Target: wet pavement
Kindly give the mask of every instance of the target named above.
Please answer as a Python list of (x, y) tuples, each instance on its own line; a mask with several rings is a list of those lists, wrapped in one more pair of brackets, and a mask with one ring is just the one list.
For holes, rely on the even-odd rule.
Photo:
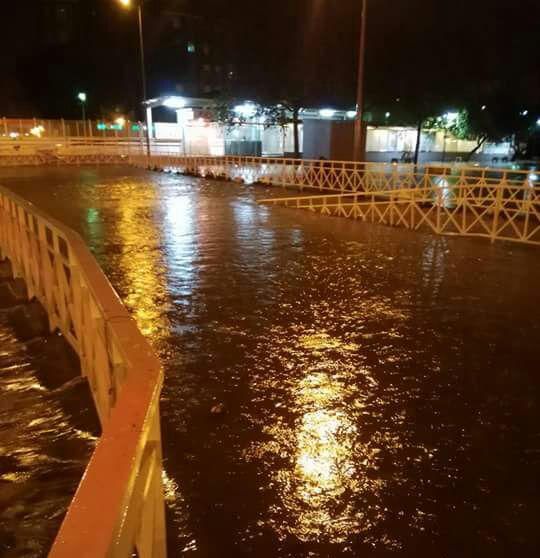
[(470, 239), (442, 237), (255, 204), (257, 198), (283, 194), (281, 190), (112, 167), (99, 168), (0, 169), (0, 181), (80, 232), (163, 361), (166, 372), (162, 409), (170, 555), (202, 557), (476, 557), (537, 556), (540, 549), (540, 408), (539, 349), (540, 253), (536, 248)]

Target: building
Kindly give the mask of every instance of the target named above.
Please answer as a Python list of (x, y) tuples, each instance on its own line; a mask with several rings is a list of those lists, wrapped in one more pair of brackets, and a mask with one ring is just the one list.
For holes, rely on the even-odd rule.
[[(239, 115), (248, 116), (247, 121), (239, 125), (227, 127), (213, 121), (213, 109), (215, 105), (211, 99), (174, 96), (166, 96), (152, 99), (148, 103), (148, 112), (153, 138), (159, 140), (173, 140), (179, 142), (181, 152), (188, 154), (274, 156), (291, 156), (293, 149), (293, 128), (291, 123), (285, 126), (269, 126), (264, 122), (257, 121), (257, 117), (250, 118), (249, 113), (255, 113), (255, 105), (246, 103), (235, 108)], [(352, 156), (354, 112), (325, 109), (304, 109), (301, 113), (302, 122), (299, 126), (301, 152), (305, 159), (351, 160)], [(417, 138), (417, 128), (394, 126), (367, 126), (366, 160), (373, 162), (412, 161)], [(465, 161), (477, 142), (458, 139), (439, 130), (423, 130), (421, 136), (419, 161), (424, 162), (444, 161), (448, 162)], [(510, 158), (511, 142), (497, 144), (486, 143), (474, 155), (471, 160), (486, 163), (499, 162)], [(163, 122), (155, 118), (154, 109), (161, 109), (169, 112), (168, 122)]]
[(159, 9), (148, 7), (145, 19), (145, 33), (149, 78), (149, 93), (155, 95), (164, 91), (174, 94), (190, 97), (215, 96), (224, 94), (234, 81), (236, 74), (233, 62), (234, 42), (224, 21), (216, 16), (203, 12), (197, 7), (197, 3), (190, 0), (169, 0), (161, 3)]
[[(324, 158), (334, 160), (351, 160), (354, 130), (352, 119), (346, 119), (336, 117), (320, 117), (305, 118), (303, 122), (304, 135), (303, 156), (308, 159)], [(385, 126), (367, 126), (366, 143), (366, 161), (375, 162), (412, 161), (416, 147), (417, 129), (413, 127), (383, 125)], [(419, 158), (419, 162), (431, 162), (438, 161), (455, 162), (465, 161), (476, 147), (476, 141), (461, 140), (441, 130), (423, 130), (421, 134)], [(484, 163), (498, 162), (511, 157), (511, 144), (509, 141), (496, 144), (486, 143), (472, 156), (471, 160)]]

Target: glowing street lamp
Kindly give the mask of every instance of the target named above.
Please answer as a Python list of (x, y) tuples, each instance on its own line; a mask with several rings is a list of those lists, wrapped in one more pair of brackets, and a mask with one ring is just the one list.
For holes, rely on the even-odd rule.
[(86, 120), (86, 110), (87, 94), (84, 92), (80, 92), (77, 94), (77, 98), (81, 104), (82, 110), (82, 118), (84, 124)]
[[(147, 100), (147, 89), (145, 63), (144, 45), (143, 32), (143, 22), (142, 5), (144, 0), (136, 0), (138, 17), (139, 46), (140, 62), (140, 68), (142, 85), (143, 103)], [(150, 140), (150, 127), (148, 119), (148, 110), (145, 106), (146, 137), (147, 153), (148, 157), (151, 151)], [(120, 4), (126, 8), (130, 8), (132, 4), (132, 0), (118, 0)]]

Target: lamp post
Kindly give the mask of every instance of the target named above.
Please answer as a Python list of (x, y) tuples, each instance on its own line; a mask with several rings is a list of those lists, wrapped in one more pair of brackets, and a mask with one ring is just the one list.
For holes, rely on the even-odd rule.
[(358, 82), (357, 91), (356, 116), (354, 130), (354, 137), (353, 156), (354, 160), (359, 161), (363, 159), (364, 152), (363, 124), (364, 102), (364, 81), (365, 59), (366, 37), (367, 18), (368, 0), (362, 0), (362, 6), (360, 32), (359, 59), (358, 64)]
[[(133, 0), (137, 2), (138, 25), (139, 43), (140, 69), (142, 86), (143, 104), (147, 99), (147, 88), (145, 62), (144, 44), (143, 29), (143, 22), (142, 5), (144, 0)], [(144, 117), (146, 125), (146, 142), (147, 154), (149, 157), (151, 152), (150, 135), (151, 131), (150, 130), (147, 112), (147, 108), (144, 106), (145, 113)], [(118, 0), (124, 7), (129, 8), (132, 4), (132, 0)]]
[(86, 110), (87, 94), (84, 92), (80, 92), (77, 94), (77, 98), (81, 104), (82, 112), (82, 120), (83, 124), (84, 136), (86, 136)]

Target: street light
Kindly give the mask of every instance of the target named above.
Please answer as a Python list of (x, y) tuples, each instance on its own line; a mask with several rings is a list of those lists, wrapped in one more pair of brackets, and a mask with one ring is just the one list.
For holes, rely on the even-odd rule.
[[(134, 0), (137, 2), (138, 22), (139, 41), (140, 61), (140, 68), (142, 85), (143, 103), (146, 101), (147, 97), (146, 70), (145, 69), (144, 43), (143, 36), (143, 24), (142, 5), (144, 0)], [(147, 154), (149, 157), (151, 148), (150, 143), (150, 133), (151, 133), (149, 124), (147, 108), (145, 107), (146, 137)], [(131, 7), (132, 3), (132, 0), (118, 0), (120, 4), (127, 8)]]
[(368, 0), (362, 0), (362, 6), (360, 32), (359, 59), (358, 66), (357, 105), (354, 133), (354, 137), (353, 156), (354, 160), (359, 161), (363, 158), (364, 152), (363, 124), (364, 102), (364, 80), (365, 58), (366, 33)]
[(80, 92), (77, 94), (77, 98), (81, 104), (82, 110), (82, 118), (83, 124), (85, 127), (86, 117), (86, 110), (87, 94), (84, 92)]

